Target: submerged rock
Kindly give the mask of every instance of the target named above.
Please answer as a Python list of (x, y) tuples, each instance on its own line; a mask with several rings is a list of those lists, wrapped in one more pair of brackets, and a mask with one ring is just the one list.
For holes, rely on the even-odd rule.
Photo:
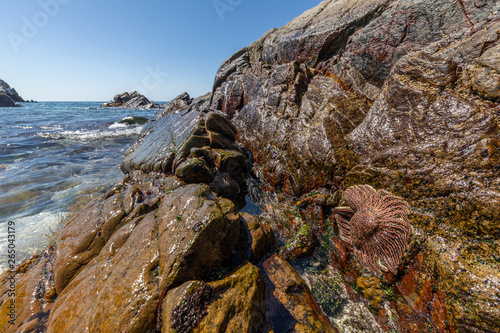
[(263, 263), (265, 270), (275, 287), (276, 288), (274, 293), (276, 297), (286, 308), (297, 321), (293, 328), (297, 332), (305, 333), (322, 332), (326, 333), (333, 332), (339, 332), (322, 312), (312, 295), (310, 289), (297, 272), (285, 261), (276, 254)]
[(147, 118), (135, 116), (129, 116), (127, 117), (126, 117), (117, 122), (117, 123), (121, 124), (132, 125), (141, 125), (145, 124), (148, 120)]

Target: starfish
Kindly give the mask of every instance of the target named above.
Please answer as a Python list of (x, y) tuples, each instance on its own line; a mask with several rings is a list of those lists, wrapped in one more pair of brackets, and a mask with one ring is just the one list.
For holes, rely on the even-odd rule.
[(377, 191), (369, 185), (356, 185), (345, 190), (344, 197), (348, 207), (338, 207), (333, 210), (340, 232), (340, 238), (354, 247), (354, 254), (363, 267), (378, 275), (384, 272), (390, 272), (396, 275), (403, 255), (407, 248), (412, 232), (412, 228), (407, 216), (409, 212), (409, 206), (403, 199), (383, 190)]

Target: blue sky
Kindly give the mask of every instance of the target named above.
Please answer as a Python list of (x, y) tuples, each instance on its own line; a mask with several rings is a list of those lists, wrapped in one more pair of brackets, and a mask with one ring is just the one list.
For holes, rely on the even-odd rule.
[(23, 98), (44, 101), (106, 101), (122, 91), (141, 90), (151, 100), (166, 101), (185, 91), (195, 97), (210, 91), (215, 73), (222, 61), (241, 48), (248, 45), (273, 27), (279, 28), (306, 10), (319, 4), (321, 0), (188, 0), (180, 1), (158, 0), (35, 0), (0, 0), (0, 77), (16, 89)]

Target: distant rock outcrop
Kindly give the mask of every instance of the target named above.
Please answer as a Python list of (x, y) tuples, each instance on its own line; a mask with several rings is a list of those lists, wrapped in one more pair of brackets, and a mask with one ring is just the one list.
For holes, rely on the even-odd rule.
[(15, 89), (10, 87), (11, 86), (4, 81), (0, 79), (0, 107), (13, 107), (20, 106), (17, 102), (24, 102), (24, 101), (19, 95)]
[(140, 94), (136, 91), (131, 93), (125, 92), (121, 94), (116, 95), (112, 101), (105, 103), (100, 106), (105, 107), (111, 107), (130, 108), (151, 109), (160, 107), (160, 105), (148, 100), (146, 97)]

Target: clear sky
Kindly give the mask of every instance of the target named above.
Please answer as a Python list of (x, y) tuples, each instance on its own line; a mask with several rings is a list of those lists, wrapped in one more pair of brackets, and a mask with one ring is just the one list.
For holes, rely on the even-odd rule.
[(16, 89), (23, 98), (44, 101), (106, 101), (122, 91), (140, 90), (149, 98), (156, 101), (166, 101), (185, 91), (196, 97), (210, 91), (216, 71), (224, 60), (242, 47), (247, 46), (273, 27), (279, 28), (306, 10), (320, 4), (320, 0), (189, 0), (179, 1), (157, 0), (0, 0), (0, 77)]

